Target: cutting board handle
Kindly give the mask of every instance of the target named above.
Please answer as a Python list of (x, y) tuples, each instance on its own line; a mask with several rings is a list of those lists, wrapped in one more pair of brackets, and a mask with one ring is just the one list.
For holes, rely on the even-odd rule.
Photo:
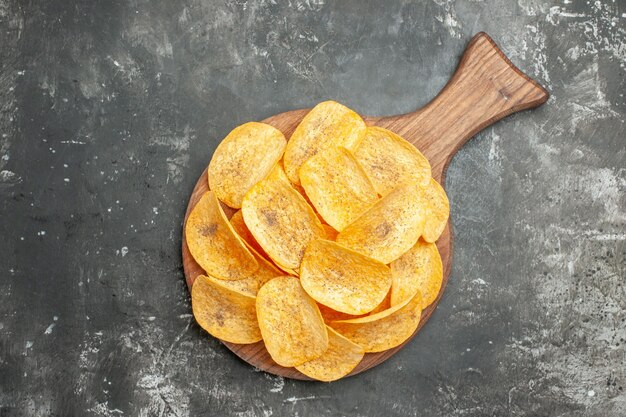
[(415, 112), (381, 119), (391, 130), (420, 144), (420, 149), (430, 161), (433, 171), (433, 177), (443, 179), (448, 164), (460, 146), (482, 129), (515, 112), (535, 107), (547, 101), (549, 94), (545, 89), (512, 64), (491, 38), (483, 31), (474, 36), (466, 49), (455, 73), (443, 90), (428, 104)]

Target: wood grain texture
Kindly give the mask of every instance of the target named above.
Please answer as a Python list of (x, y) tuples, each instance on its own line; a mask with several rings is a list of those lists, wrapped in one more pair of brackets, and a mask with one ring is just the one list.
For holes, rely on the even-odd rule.
[[(445, 175), (447, 167), (455, 153), (467, 140), (486, 127), (515, 112), (539, 106), (547, 100), (549, 95), (545, 89), (514, 66), (489, 36), (481, 32), (474, 36), (468, 46), (454, 75), (438, 96), (420, 110), (401, 115), (386, 117), (364, 117), (365, 123), (390, 129), (412, 143), (427, 157), (431, 164), (433, 177), (445, 187)], [(232, 351), (243, 360), (264, 371), (290, 378), (307, 380), (310, 379), (292, 368), (281, 367), (272, 360), (262, 342), (249, 345), (240, 345), (222, 342)], [(438, 304), (445, 290), (452, 266), (452, 236), (450, 222), (437, 242), (444, 268), (443, 284), (435, 302), (423, 311), (421, 321), (415, 333), (427, 322)], [(309, 109), (301, 109), (278, 114), (262, 121), (279, 128), (288, 138)], [(183, 227), (182, 251), (184, 271), (187, 284), (190, 290), (196, 276), (205, 273), (193, 259), (186, 244)], [(400, 350), (410, 339), (402, 345), (384, 352), (367, 354), (350, 375), (354, 375), (380, 364)], [(206, 169), (199, 179), (191, 195), (185, 216), (185, 221), (202, 194), (209, 190)]]

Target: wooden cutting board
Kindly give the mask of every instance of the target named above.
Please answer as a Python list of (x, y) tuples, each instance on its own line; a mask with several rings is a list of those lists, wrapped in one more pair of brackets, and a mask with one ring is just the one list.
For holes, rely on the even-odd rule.
[[(387, 117), (363, 117), (367, 125), (384, 127), (398, 134), (416, 146), (430, 161), (432, 168), (432, 176), (445, 187), (445, 176), (448, 165), (456, 151), (470, 138), (482, 129), (515, 112), (539, 106), (550, 97), (546, 90), (515, 67), (487, 34), (481, 32), (474, 36), (467, 47), (454, 75), (439, 95), (424, 107), (411, 113)], [(232, 351), (242, 359), (255, 367), (270, 373), (296, 379), (310, 379), (293, 368), (284, 368), (273, 362), (262, 341), (248, 346), (222, 342)], [(437, 243), (444, 267), (443, 284), (435, 302), (424, 311), (417, 332), (429, 319), (444, 293), (451, 269), (453, 241), (450, 222)], [(309, 109), (301, 109), (278, 114), (262, 121), (280, 129), (288, 139)], [(183, 226), (182, 250), (184, 271), (187, 285), (190, 291), (195, 277), (205, 273), (192, 257), (186, 245)], [(402, 348), (404, 344), (393, 349), (378, 353), (368, 353), (350, 375), (358, 374), (383, 362)], [(207, 171), (205, 169), (192, 192), (185, 216), (185, 222), (195, 204), (208, 189)]]

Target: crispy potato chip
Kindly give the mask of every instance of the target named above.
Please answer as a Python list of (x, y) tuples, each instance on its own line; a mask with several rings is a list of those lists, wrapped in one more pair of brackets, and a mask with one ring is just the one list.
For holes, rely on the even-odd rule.
[(363, 139), (355, 150), (354, 155), (372, 182), (377, 192), (384, 196), (400, 184), (411, 181), (416, 181), (425, 186), (427, 185), (431, 177), (431, 168), (427, 159), (413, 145), (394, 133), (386, 129), (378, 127), (368, 127)]
[(329, 342), (328, 348), (320, 357), (304, 363), (295, 367), (299, 371), (305, 375), (316, 380), (330, 382), (342, 378), (351, 372), (360, 362), (364, 356), (364, 352), (363, 348), (347, 339), (329, 327), (327, 327)]
[(245, 194), (253, 185), (267, 176), (282, 156), (287, 143), (285, 137), (278, 129), (264, 123), (250, 122), (237, 127), (230, 132), (218, 146), (212, 158), (208, 168), (208, 180), (210, 189), (214, 191), (219, 199), (231, 207), (240, 208)]
[(291, 183), (292, 187), (298, 191), (312, 208), (315, 210), (315, 208), (309, 198), (301, 184), (295, 184)]
[(297, 278), (289, 277), (278, 277), (267, 282), (259, 291), (257, 296), (256, 309), (259, 324), (265, 345), (273, 360), (281, 366), (292, 367), (319, 357), (328, 349), (328, 335), (323, 319), (315, 301), (304, 291)]
[[(274, 264), (269, 256), (258, 243), (245, 224), (241, 210), (240, 210), (235, 213), (231, 219), (231, 223), (236, 232), (242, 239), (247, 248), (253, 253), (259, 262), (260, 268), (264, 265), (269, 266), (271, 271), (279, 271), (279, 273), (273, 275), (272, 277), (280, 276), (286, 273), (293, 276), (300, 276), (297, 272), (289, 268), (282, 268)], [(268, 267), (266, 270), (261, 272), (263, 277), (267, 277)], [(240, 229), (243, 236), (239, 233)], [(263, 263), (258, 259), (262, 259)], [(254, 278), (255, 273), (251, 278)], [(263, 283), (267, 281), (266, 278)]]
[(400, 185), (377, 202), (351, 224), (338, 234), (336, 241), (342, 245), (362, 253), (383, 263), (387, 264), (398, 258), (415, 244), (422, 232), (426, 218), (426, 204), (423, 187), (415, 182)]
[(382, 302), (391, 287), (391, 271), (386, 265), (359, 253), (344, 247), (334, 242), (320, 239), (311, 242), (307, 248), (303, 258), (300, 270), (301, 282), (303, 288), (313, 299), (337, 311), (354, 315), (358, 315), (370, 312)]
[(425, 189), (425, 196), (428, 201), (426, 221), (422, 235), (426, 242), (435, 242), (441, 235), (447, 224), (450, 211), (448, 198), (445, 191), (438, 182), (431, 178), (430, 184)]
[(323, 229), (324, 227), (325, 234), (325, 238), (326, 240), (335, 241), (336, 237), (337, 237), (338, 233), (335, 229), (330, 226), (326, 224), (322, 224)]
[(306, 247), (311, 240), (326, 236), (320, 221), (312, 209), (301, 195), (292, 187), (280, 166), (276, 166), (270, 175), (264, 180), (255, 185), (244, 197), (242, 208), (243, 218), (253, 236), (269, 256), (281, 269), (285, 269), (295, 272), (299, 267)]
[(320, 303), (317, 303), (323, 318), (326, 323), (329, 323), (333, 321), (340, 320), (346, 320), (366, 316), (367, 314), (356, 315), (352, 315), (340, 312), (335, 310)]
[(240, 280), (229, 280), (231, 281), (222, 280), (223, 286), (255, 297), (259, 290), (265, 283), (273, 278), (284, 275), (284, 272), (276, 268), (276, 266), (252, 249), (254, 248), (249, 247), (248, 248), (254, 255), (259, 265), (258, 269), (248, 277)]
[(299, 173), (301, 184), (310, 200), (317, 211), (327, 223), (335, 229), (340, 231), (352, 222), (378, 199), (377, 193), (367, 176), (353, 155), (346, 149), (342, 147), (334, 147), (321, 152), (307, 160), (301, 167)]
[[(390, 289), (381, 303), (374, 309), (369, 313), (369, 315), (373, 315), (390, 308), (391, 306), (391, 289)], [(392, 287), (393, 285), (393, 280), (392, 282)], [(393, 279), (393, 274), (392, 277)], [(232, 281), (235, 282), (237, 281)]]
[[(391, 291), (389, 291), (381, 303), (369, 313), (357, 315), (353, 315), (340, 312), (335, 310), (320, 303), (317, 303), (325, 322), (328, 323), (339, 320), (348, 320), (375, 314), (390, 308), (391, 306), (390, 301), (391, 295)], [(237, 280), (232, 282), (238, 282)]]
[(421, 296), (418, 291), (413, 298), (376, 314), (350, 320), (332, 321), (330, 326), (345, 337), (364, 348), (365, 352), (379, 352), (393, 348), (402, 344), (414, 333), (418, 326), (421, 315)]
[(284, 169), (290, 181), (296, 184), (300, 184), (299, 169), (304, 162), (321, 151), (336, 146), (343, 146), (349, 149), (354, 149), (361, 140), (365, 131), (365, 124), (359, 115), (341, 104), (331, 101), (327, 101), (318, 104), (304, 117), (293, 133), (286, 147), (284, 157)]
[(256, 310), (256, 301), (255, 297), (227, 288), (223, 284), (229, 282), (201, 275), (196, 278), (192, 287), (192, 308), (195, 319), (202, 328), (215, 337), (228, 342), (242, 344), (254, 343), (261, 340), (261, 332), (257, 321)]
[(256, 271), (259, 267), (255, 258), (235, 232), (226, 217), (214, 193), (210, 191), (202, 196), (190, 214), (185, 227), (186, 241), (191, 254), (198, 264), (209, 274), (220, 279), (231, 280), (237, 280), (246, 278)]
[[(234, 213), (230, 221), (235, 231), (242, 239), (247, 248), (258, 258), (262, 258), (265, 265), (270, 265), (272, 271), (276, 271), (278, 267), (283, 272), (273, 275), (272, 278), (286, 273), (295, 276), (299, 275), (297, 272), (289, 268), (281, 268), (272, 263), (271, 259), (259, 244), (249, 230), (245, 224), (241, 210)], [(262, 277), (267, 277), (267, 274), (262, 272)], [(259, 260), (260, 266), (263, 266), (260, 261)]]
[(393, 280), (391, 294), (391, 305), (393, 306), (401, 303), (407, 299), (412, 298), (415, 293), (419, 291), (422, 296), (423, 308), (425, 308), (435, 300), (441, 287), (443, 278), (443, 268), (441, 258), (435, 243), (427, 243), (419, 240), (413, 248), (396, 260), (391, 263), (391, 267)]
[(249, 230), (245, 223), (241, 210), (237, 210), (233, 215), (230, 220), (230, 222), (234, 230), (241, 239), (246, 243), (248, 247), (251, 247), (264, 257), (267, 257), (267, 255), (263, 249), (255, 239), (252, 234)]
[(292, 187), (301, 194), (306, 201), (313, 210), (318, 218), (322, 223), (324, 223), (324, 219), (322, 217), (317, 211), (313, 205), (313, 204), (306, 193), (306, 192), (303, 187), (299, 184), (295, 184), (291, 183)]

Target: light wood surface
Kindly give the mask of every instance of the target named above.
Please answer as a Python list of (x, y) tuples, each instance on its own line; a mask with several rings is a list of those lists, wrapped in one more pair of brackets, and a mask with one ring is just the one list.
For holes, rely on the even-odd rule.
[[(545, 89), (524, 74), (510, 62), (489, 36), (481, 32), (474, 36), (468, 45), (455, 73), (444, 89), (429, 104), (414, 112), (390, 117), (364, 117), (365, 123), (390, 129), (415, 145), (430, 160), (433, 177), (445, 187), (445, 177), (447, 166), (458, 149), (470, 138), (489, 125), (515, 112), (539, 106), (547, 100), (549, 95)], [(222, 342), (241, 359), (256, 367), (270, 373), (296, 379), (310, 379), (294, 369), (281, 367), (272, 360), (262, 342), (249, 345), (240, 345)], [(451, 269), (453, 240), (450, 223), (437, 243), (444, 267), (444, 280), (436, 301), (423, 311), (422, 318), (416, 333), (429, 319), (444, 293)], [(279, 114), (262, 121), (280, 129), (288, 139), (308, 109), (302, 109)], [(404, 344), (393, 349), (378, 353), (367, 354), (350, 375), (358, 374), (383, 362), (402, 348)], [(189, 290), (196, 276), (205, 273), (193, 259), (188, 250), (183, 231), (182, 248), (184, 272)], [(185, 221), (202, 194), (209, 190), (206, 169), (199, 179), (191, 195), (185, 216)]]

